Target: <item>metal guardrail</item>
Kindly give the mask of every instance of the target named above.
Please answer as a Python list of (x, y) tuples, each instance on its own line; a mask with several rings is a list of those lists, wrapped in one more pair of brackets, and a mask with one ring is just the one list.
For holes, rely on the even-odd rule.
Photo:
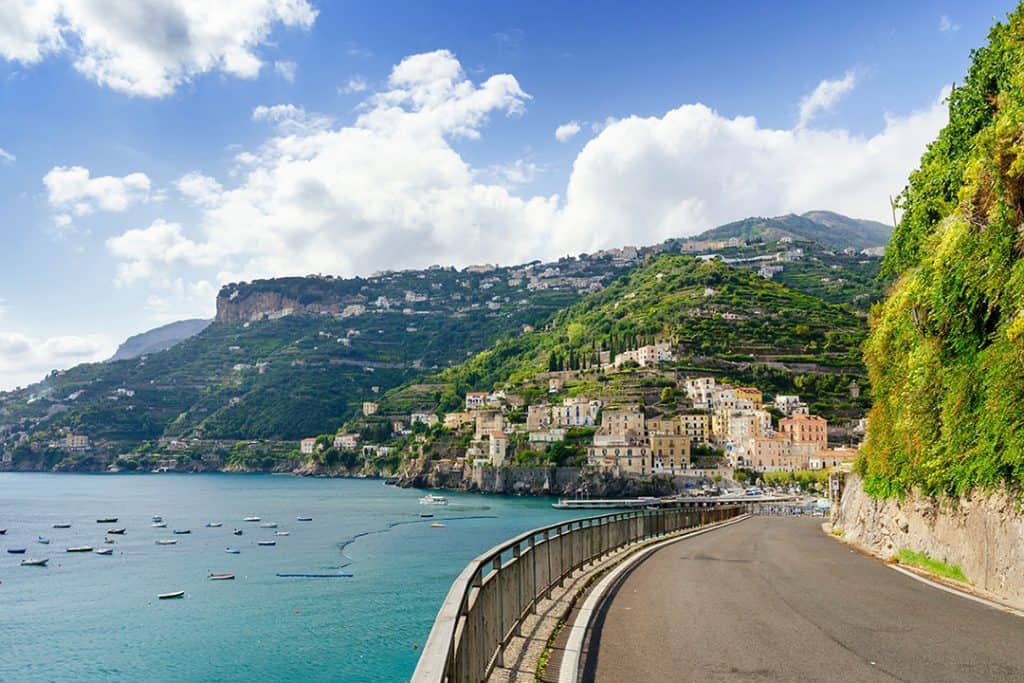
[(412, 678), (413, 683), (474, 683), (485, 680), (496, 666), (503, 665), (504, 649), (529, 614), (534, 613), (540, 600), (550, 596), (552, 589), (585, 564), (594, 562), (612, 551), (642, 540), (698, 527), (737, 516), (743, 512), (743, 506), (704, 509), (674, 508), (620, 512), (572, 520), (534, 529), (496, 546), (474, 559), (456, 579), (439, 611)]

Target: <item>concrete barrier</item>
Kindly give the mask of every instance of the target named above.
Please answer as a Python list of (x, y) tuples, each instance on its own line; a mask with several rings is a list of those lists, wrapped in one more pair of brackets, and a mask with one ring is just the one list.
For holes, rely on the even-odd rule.
[(505, 648), (527, 615), (535, 612), (538, 601), (550, 595), (550, 590), (584, 565), (595, 562), (611, 551), (651, 538), (668, 535), (733, 518), (744, 512), (744, 505), (703, 509), (669, 508), (620, 512), (572, 520), (528, 531), (487, 551), (470, 562), (453, 584), (439, 611), (412, 678), (415, 683), (475, 683), (486, 679), (495, 666), (502, 665)]

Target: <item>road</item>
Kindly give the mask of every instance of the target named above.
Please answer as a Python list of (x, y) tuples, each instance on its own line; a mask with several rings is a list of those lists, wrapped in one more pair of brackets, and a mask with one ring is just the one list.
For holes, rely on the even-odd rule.
[(598, 615), (584, 666), (584, 680), (602, 683), (672, 681), (1024, 681), (1024, 619), (945, 592), (905, 576), (823, 534), (818, 518), (752, 518), (751, 520), (664, 547), (629, 571)]

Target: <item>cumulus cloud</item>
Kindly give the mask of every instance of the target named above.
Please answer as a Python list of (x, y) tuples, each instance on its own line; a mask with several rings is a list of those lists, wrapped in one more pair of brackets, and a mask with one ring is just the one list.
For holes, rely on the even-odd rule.
[(959, 31), (961, 27), (959, 24), (955, 24), (947, 15), (941, 15), (939, 21), (939, 32), (950, 33)]
[(12, 331), (0, 331), (0, 390), (10, 389), (40, 381), (52, 370), (65, 368), (84, 362), (98, 361), (111, 356), (116, 345), (112, 340), (102, 335), (88, 336), (58, 336), (39, 338)]
[(237, 77), (252, 78), (258, 75), (263, 63), (256, 50), (267, 43), (275, 25), (309, 29), (318, 13), (307, 0), (248, 0), (244, 2), (210, 2), (206, 0), (134, 0), (130, 2), (111, 2), (104, 0), (7, 0), (0, 4), (0, 57), (28, 65), (37, 63), (50, 53), (67, 53), (78, 71), (100, 84), (131, 95), (159, 98), (173, 93), (178, 86), (205, 72), (218, 71)]
[(190, 172), (176, 181), (175, 185), (181, 195), (191, 203), (203, 206), (210, 206), (216, 204), (223, 189), (219, 182), (215, 179), (197, 172)]
[(857, 135), (842, 129), (820, 130), (808, 125), (785, 129), (765, 128), (752, 117), (726, 118), (703, 104), (686, 104), (659, 116), (610, 119), (576, 156), (564, 195), (538, 196), (516, 190), (539, 169), (526, 160), (476, 169), (452, 145), (481, 137), (490, 117), (519, 115), (530, 98), (511, 75), (501, 74), (473, 83), (452, 53), (441, 51), (407, 58), (394, 67), (382, 93), (367, 95), (351, 124), (281, 128), (280, 123), (311, 116), (297, 107), (268, 108), (255, 118), (276, 123), (275, 133), (249, 154), (233, 179), (191, 178), (185, 195), (202, 207), (200, 223), (188, 234), (171, 223), (129, 239), (114, 238), (107, 245), (122, 264), (121, 281), (180, 276), (173, 271), (182, 264), (201, 269), (203, 278), (220, 283), (259, 277), (325, 272), (352, 275), (384, 268), (422, 267), (432, 263), (519, 262), (630, 244), (649, 244), (697, 232), (737, 218), (827, 208), (860, 217), (889, 220), (889, 196), (899, 191), (927, 144), (946, 121), (946, 107), (941, 98), (918, 112), (887, 116), (874, 135)]
[(79, 216), (87, 215), (97, 210), (112, 212), (122, 212), (134, 204), (148, 199), (151, 184), (147, 174), (137, 172), (122, 177), (106, 176), (92, 177), (89, 169), (80, 166), (64, 167), (58, 166), (50, 170), (43, 178), (43, 182), (47, 189), (49, 202), (52, 207), (59, 209), (67, 209)]
[(0, 164), (12, 164), (16, 161), (16, 157), (1, 147), (0, 148)]
[(354, 77), (349, 78), (345, 86), (339, 88), (339, 92), (346, 94), (360, 93), (366, 91), (369, 87), (367, 80), (363, 77), (359, 75), (352, 76)]
[(285, 80), (289, 82), (294, 82), (298, 65), (293, 61), (276, 61), (274, 65), (275, 72)]
[(557, 127), (554, 134), (556, 139), (560, 142), (566, 142), (580, 132), (582, 126), (576, 121), (574, 120)]
[(283, 133), (296, 134), (308, 133), (329, 128), (332, 122), (330, 118), (319, 114), (308, 114), (303, 108), (290, 104), (284, 104), (270, 106), (260, 105), (253, 109), (252, 116), (253, 120), (272, 123)]
[(800, 103), (798, 127), (803, 127), (810, 123), (819, 112), (831, 110), (843, 97), (853, 90), (856, 84), (856, 75), (851, 71), (847, 71), (842, 79), (834, 80), (822, 80), (811, 93), (803, 97)]

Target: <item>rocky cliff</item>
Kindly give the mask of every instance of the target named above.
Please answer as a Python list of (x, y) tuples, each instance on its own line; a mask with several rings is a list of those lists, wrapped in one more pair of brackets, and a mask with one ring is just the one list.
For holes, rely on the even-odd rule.
[(1017, 607), (1024, 607), (1024, 513), (1017, 498), (1007, 493), (991, 494), (974, 493), (957, 498), (908, 494), (902, 499), (894, 498), (884, 499), (874, 498), (865, 493), (860, 478), (852, 476), (847, 479), (845, 491), (833, 522), (834, 528), (842, 530), (844, 539), (867, 548), (885, 558), (891, 557), (904, 548), (924, 553), (949, 564), (959, 565), (973, 586)]

